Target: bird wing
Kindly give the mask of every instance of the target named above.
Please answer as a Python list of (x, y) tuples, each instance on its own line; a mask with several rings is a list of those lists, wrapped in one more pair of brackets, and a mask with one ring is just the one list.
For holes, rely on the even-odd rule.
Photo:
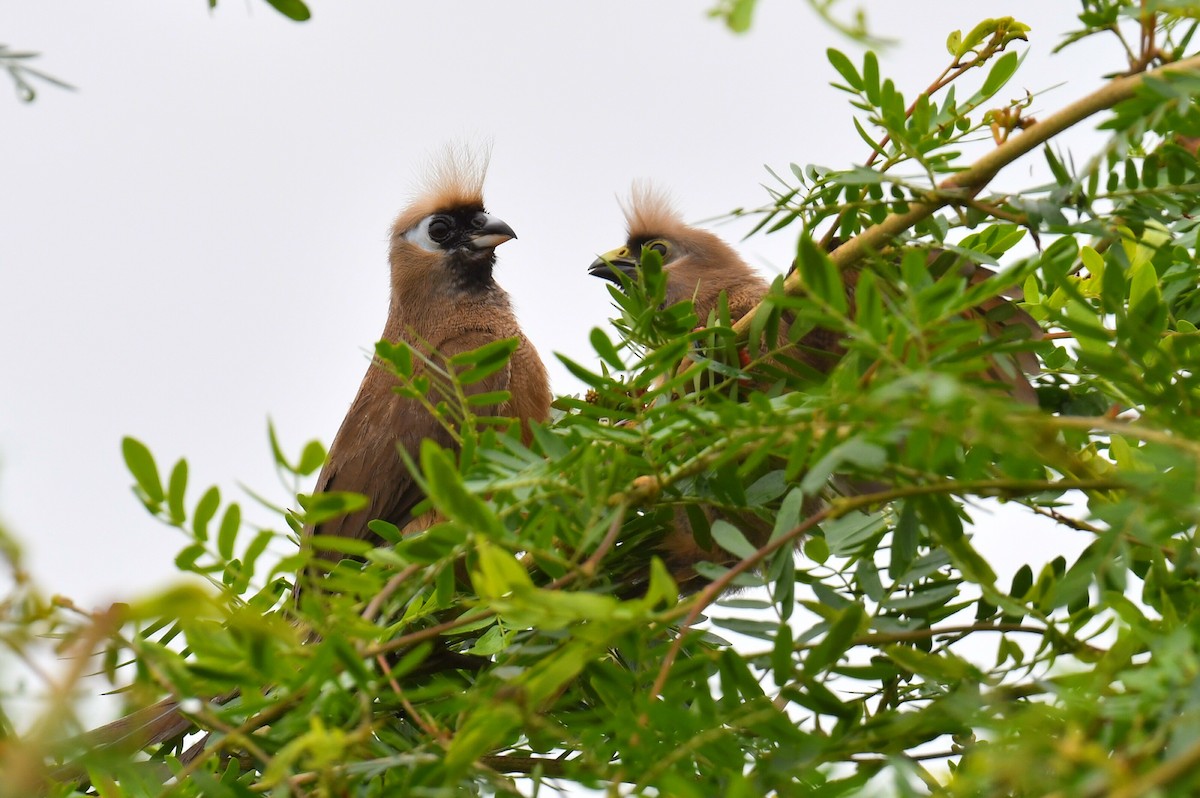
[[(366, 509), (325, 522), (308, 533), (371, 540), (378, 544), (384, 542), (366, 528), (371, 519), (381, 519), (404, 529), (413, 519), (412, 510), (425, 496), (397, 451), (401, 449), (417, 460), (422, 440), (429, 439), (446, 448), (455, 448), (455, 439), (444, 424), (429, 413), (421, 402), (394, 393), (395, 376), (373, 362), (330, 448), (326, 463), (313, 492), (350, 491), (368, 496)], [(444, 361), (457, 354), (475, 349), (498, 339), (496, 332), (484, 330), (466, 330), (442, 342), (438, 349), (438, 357)], [(467, 396), (508, 389), (512, 365), (507, 365), (487, 377), (463, 388)], [(506, 413), (509, 403), (471, 408), (474, 415), (497, 415)], [(434, 379), (426, 399), (434, 405), (446, 399), (440, 380)]]

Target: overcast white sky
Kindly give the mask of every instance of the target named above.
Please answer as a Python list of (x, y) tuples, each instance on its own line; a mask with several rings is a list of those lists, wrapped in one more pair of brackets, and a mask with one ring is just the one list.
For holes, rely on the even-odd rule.
[[(189, 505), (210, 482), (246, 505), (238, 481), (283, 502), (265, 438), (270, 415), (290, 452), (313, 436), (329, 443), (358, 385), (386, 312), (386, 233), (428, 155), (451, 138), (494, 142), (487, 205), (521, 236), (499, 250), (498, 278), (512, 295), (526, 330), (549, 364), (557, 393), (578, 390), (551, 352), (589, 361), (588, 331), (611, 315), (606, 290), (585, 272), (594, 256), (623, 242), (622, 219), (615, 200), (635, 178), (649, 177), (672, 189), (688, 218), (699, 220), (766, 201), (764, 163), (785, 171), (790, 162), (843, 166), (865, 157), (823, 52), (832, 44), (860, 61), (861, 51), (828, 29), (799, 0), (761, 0), (755, 28), (740, 38), (704, 16), (709, 2), (624, 0), (464, 2), (312, 1), (313, 21), (293, 24), (258, 0), (226, 0), (211, 14), (202, 0), (114, 0), (104, 3), (10, 0), (0, 16), (0, 42), (45, 54), (35, 65), (79, 87), (75, 93), (46, 87), (33, 105), (21, 105), (0, 83), (0, 520), (27, 545), (34, 574), (46, 588), (94, 605), (170, 582), (182, 536), (154, 522), (132, 497), (118, 446), (123, 434), (138, 436), (166, 464), (186, 455), (193, 474)], [(873, 29), (903, 42), (882, 55), (884, 67), (910, 98), (945, 66), (945, 35), (987, 16), (1010, 14), (1033, 25), (1027, 67), (1007, 90), (1014, 95), (1065, 84), (1038, 99), (1034, 114), (1058, 108), (1096, 85), (1098, 64), (1119, 66), (1116, 41), (1049, 54), (1079, 4), (998, 0), (897, 2), (866, 3)], [(786, 269), (794, 239), (790, 232), (739, 244), (748, 259), (769, 273)], [(1026, 554), (1037, 535), (1001, 529), (996, 544)], [(1014, 187), (1030, 182), (1030, 165), (1018, 164), (1000, 177)], [(734, 224), (718, 231), (735, 242), (748, 227)]]

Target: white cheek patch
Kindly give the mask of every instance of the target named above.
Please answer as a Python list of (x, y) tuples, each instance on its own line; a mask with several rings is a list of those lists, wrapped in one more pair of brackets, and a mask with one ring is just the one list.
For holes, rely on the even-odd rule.
[(414, 227), (404, 234), (405, 240), (431, 252), (435, 252), (440, 251), (440, 247), (431, 239), (428, 233), (428, 228), (433, 217), (432, 215), (423, 219)]

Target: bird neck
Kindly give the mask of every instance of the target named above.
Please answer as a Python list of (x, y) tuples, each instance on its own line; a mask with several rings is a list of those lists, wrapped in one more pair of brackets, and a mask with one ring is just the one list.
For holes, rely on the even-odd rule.
[(494, 252), (484, 257), (474, 257), (465, 255), (455, 255), (447, 259), (445, 288), (461, 297), (468, 296), (482, 296), (498, 288), (493, 277), (495, 261)]
[(439, 330), (461, 327), (468, 318), (479, 313), (488, 316), (497, 309), (510, 313), (508, 296), (492, 277), (493, 258), (481, 259), (456, 259), (442, 264), (439, 274), (431, 275), (427, 272), (394, 272), (385, 334), (391, 341), (408, 337), (408, 330)]

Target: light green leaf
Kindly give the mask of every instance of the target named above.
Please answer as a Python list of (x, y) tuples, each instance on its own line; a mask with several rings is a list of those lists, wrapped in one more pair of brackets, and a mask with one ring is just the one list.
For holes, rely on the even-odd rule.
[(139, 441), (131, 437), (124, 437), (122, 441), (122, 452), (127, 468), (135, 478), (140, 495), (144, 502), (155, 512), (164, 499), (164, 492), (153, 456), (147, 447)]
[(240, 506), (236, 503), (231, 503), (226, 509), (219, 527), (217, 541), (218, 552), (223, 559), (230, 560), (234, 558), (234, 545), (241, 521)]
[(740, 558), (745, 559), (755, 554), (757, 550), (745, 537), (739, 529), (728, 522), (718, 518), (711, 524), (711, 532), (713, 540), (723, 549)]

